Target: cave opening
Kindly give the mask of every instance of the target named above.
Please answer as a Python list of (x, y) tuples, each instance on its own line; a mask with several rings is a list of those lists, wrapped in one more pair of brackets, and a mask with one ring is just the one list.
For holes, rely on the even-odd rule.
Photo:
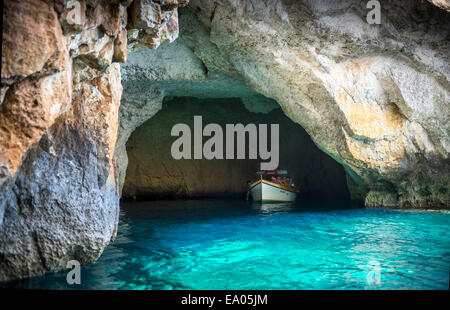
[(343, 167), (317, 147), (303, 128), (288, 118), (277, 104), (257, 106), (238, 97), (226, 98), (201, 98), (182, 96), (171, 97), (165, 96), (162, 105), (162, 109), (136, 129), (131, 135), (126, 144), (128, 163), (124, 184), (122, 190), (122, 198), (146, 199), (225, 198), (244, 198), (247, 191), (247, 181), (256, 179), (256, 173), (260, 168), (261, 159), (230, 159), (226, 160), (214, 159), (174, 159), (171, 154), (171, 145), (178, 138), (171, 135), (171, 129), (176, 124), (184, 123), (193, 128), (195, 115), (201, 115), (204, 124), (215, 123), (225, 128), (225, 124), (268, 124), (279, 124), (279, 168), (288, 170), (300, 192), (297, 198), (318, 199), (332, 199), (349, 200), (346, 175)]

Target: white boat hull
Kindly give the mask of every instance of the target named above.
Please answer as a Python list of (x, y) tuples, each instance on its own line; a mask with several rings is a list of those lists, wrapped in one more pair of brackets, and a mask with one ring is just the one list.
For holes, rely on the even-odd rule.
[(276, 183), (271, 182), (264, 180), (258, 180), (250, 185), (250, 193), (254, 201), (269, 202), (288, 202), (296, 200), (296, 193), (292, 190), (288, 190), (284, 188), (280, 185)]

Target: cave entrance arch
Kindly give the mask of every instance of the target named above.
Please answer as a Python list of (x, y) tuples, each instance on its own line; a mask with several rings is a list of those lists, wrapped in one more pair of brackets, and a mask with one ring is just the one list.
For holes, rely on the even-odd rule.
[[(123, 92), (119, 115), (120, 124), (116, 146), (115, 157), (119, 170), (120, 190), (124, 197), (146, 196), (158, 198), (165, 197), (232, 196), (241, 194), (246, 191), (246, 181), (253, 178), (259, 167), (260, 160), (185, 160), (177, 161), (171, 158), (170, 145), (177, 138), (169, 136), (172, 126), (177, 123), (193, 123), (193, 115), (202, 115), (205, 123), (256, 123), (280, 123), (280, 167), (293, 171), (294, 180), (305, 196), (337, 198), (348, 198), (347, 180), (343, 167), (317, 147), (302, 127), (287, 117), (277, 102), (257, 92), (230, 69), (228, 73), (210, 63), (206, 63), (198, 56), (200, 52), (193, 46), (188, 34), (182, 33), (177, 40), (169, 44), (162, 44), (158, 49), (138, 48), (129, 55), (127, 63), (121, 65)], [(215, 171), (210, 174), (204, 171)]]
[(293, 177), (296, 184), (301, 191), (300, 197), (349, 199), (344, 170), (342, 166), (316, 147), (308, 135), (301, 126), (293, 122), (284, 114), (279, 106), (274, 104), (270, 109), (265, 105), (263, 112), (257, 112), (257, 104), (247, 107), (241, 98), (205, 98), (201, 99), (193, 97), (166, 97), (163, 102), (162, 109), (136, 129), (131, 135), (126, 144), (128, 164), (122, 192), (124, 198), (144, 197), (153, 199), (168, 198), (231, 197), (243, 197), (246, 192), (246, 181), (255, 178), (255, 172), (259, 170), (260, 160), (240, 159), (226, 160), (186, 159), (176, 160), (172, 158), (170, 149), (173, 142), (177, 137), (171, 137), (171, 129), (175, 124), (184, 123), (193, 128), (194, 115), (202, 115), (204, 123), (216, 123), (224, 128), (226, 123), (259, 124), (277, 123), (280, 127), (280, 168), (287, 169)]

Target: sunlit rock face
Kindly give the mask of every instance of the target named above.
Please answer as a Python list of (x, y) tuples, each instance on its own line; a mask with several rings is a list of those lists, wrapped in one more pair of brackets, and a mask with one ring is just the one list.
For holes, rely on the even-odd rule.
[(288, 116), (303, 127), (317, 145), (346, 168), (353, 197), (365, 200), (366, 206), (413, 207), (449, 207), (449, 199), (449, 91), (448, 42), (449, 28), (447, 13), (428, 3), (417, 1), (397, 1), (383, 2), (381, 6), (381, 25), (371, 25), (366, 22), (367, 11), (364, 1), (276, 1), (268, 3), (257, 1), (238, 2), (230, 1), (201, 1), (193, 0), (189, 10), (180, 12), (182, 37), (210, 71), (217, 68), (240, 78), (257, 91), (277, 102)]
[[(160, 108), (163, 96), (184, 95), (203, 98), (212, 96), (211, 91), (220, 93), (225, 90), (239, 97), (244, 97), (234, 85), (242, 84), (280, 105), (285, 114), (305, 129), (318, 147), (345, 167), (352, 198), (363, 200), (368, 207), (449, 207), (448, 154), (449, 150), (448, 123), (449, 99), (448, 39), (449, 29), (447, 13), (426, 2), (404, 1), (383, 2), (381, 9), (381, 25), (371, 25), (366, 22), (367, 10), (363, 2), (347, 1), (276, 1), (268, 3), (256, 1), (194, 1), (180, 12), (180, 38), (173, 44), (154, 51), (139, 51), (131, 55), (128, 63), (123, 66), (125, 93), (132, 97), (123, 99), (121, 110), (128, 115), (121, 124), (120, 132), (127, 132), (126, 137), (133, 131), (122, 128), (135, 128), (148, 118), (142, 118), (131, 126), (126, 125), (127, 120), (139, 114), (131, 101), (142, 103), (137, 97), (145, 93), (147, 110), (151, 105), (153, 114)], [(126, 160), (119, 159), (120, 173), (123, 177)], [(223, 85), (211, 89), (208, 85)]]
[[(348, 199), (344, 168), (317, 148), (303, 129), (285, 116), (279, 108), (268, 113), (253, 113), (247, 110), (239, 98), (219, 99), (197, 99), (190, 97), (183, 97), (164, 102), (162, 110), (133, 132), (126, 145), (129, 162), (122, 197), (178, 198), (234, 196), (244, 199), (247, 188), (247, 180), (257, 179), (256, 171), (260, 170), (260, 160), (241, 160), (237, 159), (229, 160), (186, 159), (176, 160), (171, 156), (171, 145), (178, 137), (171, 137), (171, 130), (174, 125), (185, 122), (191, 129), (191, 139), (193, 142), (194, 128), (194, 115), (201, 115), (203, 127), (210, 123), (219, 124), (223, 130), (223, 149), (225, 153), (226, 124), (270, 124), (279, 124), (279, 159), (280, 167), (288, 170), (300, 192), (299, 197)], [(203, 137), (204, 144), (209, 137)]]
[[(39, 0), (19, 1), (4, 1), (3, 20), (0, 123), (0, 281), (37, 275), (66, 268), (67, 261), (75, 259), (84, 264), (94, 262), (116, 234), (119, 208), (118, 181), (114, 152), (118, 128), (118, 113), (122, 92), (120, 66), (116, 63), (126, 61), (129, 31), (138, 36), (131, 36), (129, 44), (157, 48), (161, 42), (172, 42), (178, 35), (177, 8), (188, 1), (145, 1), (141, 0), (131, 1), (43, 1)], [(152, 6), (155, 14), (138, 14), (147, 11)], [(130, 12), (132, 24), (128, 24)]]
[(450, 10), (450, 1), (448, 0), (427, 0), (431, 3), (442, 9), (447, 11), (448, 13)]
[[(2, 260), (0, 264), (0, 279), (21, 278), (64, 269), (69, 260), (75, 259), (83, 264), (95, 262), (106, 246), (116, 234), (119, 212), (115, 168), (113, 154), (121, 92), (119, 67), (116, 63), (95, 79), (77, 84), (73, 91), (73, 100), (68, 110), (56, 120), (52, 127), (46, 131), (38, 146), (29, 151), (22, 163), (13, 186), (5, 198), (5, 213), (0, 235), (0, 246)], [(93, 103), (87, 106), (86, 102)]]

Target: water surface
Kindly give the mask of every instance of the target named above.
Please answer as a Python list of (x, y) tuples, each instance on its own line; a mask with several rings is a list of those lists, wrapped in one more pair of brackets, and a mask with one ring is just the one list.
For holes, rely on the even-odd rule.
[(231, 200), (192, 200), (188, 201), (155, 201), (122, 203), (119, 229), (117, 239), (107, 247), (100, 259), (95, 264), (81, 268), (81, 285), (66, 285), (66, 271), (18, 282), (10, 285), (28, 288), (61, 289), (277, 289), (449, 289), (450, 241), (450, 214), (441, 212), (355, 209), (347, 203), (302, 201), (295, 204), (282, 204), (260, 205)]

